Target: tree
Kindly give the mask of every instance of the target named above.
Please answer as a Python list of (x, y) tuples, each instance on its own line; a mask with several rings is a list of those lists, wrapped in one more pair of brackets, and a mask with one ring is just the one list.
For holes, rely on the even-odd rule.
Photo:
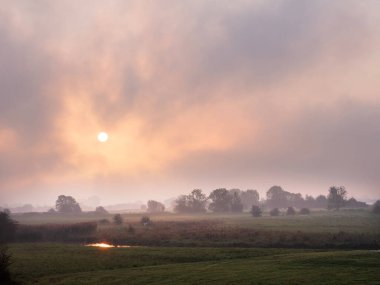
[(315, 203), (315, 201), (314, 197), (310, 195), (306, 195), (305, 198), (305, 203), (304, 203), (306, 207), (314, 207)]
[(292, 207), (288, 207), (287, 210), (286, 215), (291, 216), (296, 214), (296, 212), (294, 208)]
[(11, 255), (6, 247), (0, 247), (0, 283), (3, 284), (17, 284), (12, 282), (10, 272), (9, 270), (12, 263), (11, 259)]
[(10, 211), (2, 211), (0, 214), (0, 284), (12, 284), (10, 275), (9, 268), (11, 264), (11, 255), (8, 251), (4, 244), (13, 240), (17, 225), (15, 221), (10, 218)]
[(16, 230), (17, 226), (17, 222), (11, 219), (9, 214), (8, 213), (4, 211), (5, 212), (0, 212), (0, 244), (4, 244), (5, 243), (13, 240)]
[(56, 203), (56, 208), (58, 212), (63, 213), (81, 213), (82, 211), (79, 205), (73, 197), (71, 196), (60, 195), (57, 200)]
[(376, 214), (380, 214), (380, 200), (377, 200), (374, 204), (372, 208), (372, 212)]
[(262, 215), (262, 211), (260, 207), (256, 205), (252, 205), (251, 211), (250, 211), (253, 217), (261, 217)]
[(253, 190), (247, 189), (249, 190), (243, 191), (240, 194), (241, 201), (243, 205), (243, 209), (246, 210), (247, 210), (251, 209), (252, 205), (259, 205), (259, 194), (257, 190)]
[(267, 192), (266, 194), (267, 198), (267, 204), (268, 206), (277, 208), (280, 207), (287, 207), (288, 205), (287, 194), (290, 193), (285, 191), (279, 186), (272, 186)]
[(182, 195), (177, 198), (174, 203), (175, 203), (174, 210), (175, 212), (186, 213), (202, 213), (206, 212), (206, 206), (208, 198), (207, 197), (202, 191), (201, 189), (195, 189), (188, 195)]
[(208, 200), (206, 195), (204, 194), (203, 193), (201, 189), (194, 189), (188, 196), (186, 200), (187, 202), (187, 208), (193, 213), (202, 213), (206, 212), (206, 206), (207, 200)]
[(231, 200), (231, 196), (228, 191), (224, 188), (220, 188), (212, 191), (209, 196), (209, 199), (212, 201), (209, 206), (209, 209), (214, 212), (228, 212), (230, 209)]
[(345, 205), (347, 194), (347, 192), (344, 186), (336, 187), (338, 186), (332, 186), (331, 188), (330, 186), (329, 193), (327, 198), (328, 204), (328, 209), (333, 209), (338, 210)]
[(174, 205), (175, 203), (174, 210), (176, 212), (183, 213), (187, 213), (191, 212), (189, 207), (188, 200), (188, 196), (186, 195), (181, 195), (175, 200)]
[(123, 219), (121, 215), (119, 214), (115, 214), (113, 218), (114, 224), (118, 225), (122, 225), (123, 223)]
[(316, 197), (315, 202), (315, 207), (318, 208), (327, 208), (327, 200), (326, 196), (322, 195), (320, 195)]
[(108, 214), (108, 211), (102, 206), (98, 206), (97, 208), (96, 206), (95, 212), (99, 214)]
[(366, 208), (369, 206), (364, 202), (358, 201), (354, 198), (352, 197), (346, 201), (345, 206), (345, 207), (354, 208)]
[(239, 192), (233, 192), (231, 196), (230, 208), (231, 212), (236, 212), (234, 213), (242, 212), (243, 210), (243, 205), (239, 195)]
[(161, 203), (157, 201), (153, 200), (149, 200), (147, 204), (147, 212), (152, 213), (160, 213), (165, 211), (165, 206)]

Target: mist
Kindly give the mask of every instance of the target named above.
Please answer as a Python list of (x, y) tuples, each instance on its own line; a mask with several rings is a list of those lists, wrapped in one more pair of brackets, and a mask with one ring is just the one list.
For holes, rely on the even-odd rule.
[[(380, 5), (379, 1), (220, 1), (107, 1), (62, 1), (58, 2), (0, 0), (0, 205), (53, 205), (59, 194), (71, 195), (84, 202), (95, 195), (103, 205), (143, 202), (152, 199), (163, 201), (198, 188), (208, 193), (217, 188), (257, 189), (263, 196), (272, 185), (280, 185), (289, 192), (313, 195), (326, 194), (331, 185), (345, 185), (350, 194), (357, 198), (370, 201), (378, 198), (380, 181), (377, 169), (380, 159), (377, 143), (380, 139), (379, 89), (378, 84), (380, 60)], [(96, 138), (100, 131), (108, 132), (109, 140), (101, 144)]]

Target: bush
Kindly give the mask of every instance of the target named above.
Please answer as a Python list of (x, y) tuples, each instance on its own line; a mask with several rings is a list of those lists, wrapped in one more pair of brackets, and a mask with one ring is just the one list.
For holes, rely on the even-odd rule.
[(376, 214), (380, 214), (380, 200), (377, 200), (374, 204), (372, 210), (372, 212)]
[(113, 218), (114, 224), (119, 225), (123, 224), (123, 219), (121, 215), (119, 214), (115, 214)]
[(17, 231), (17, 241), (23, 242), (46, 241), (76, 241), (81, 240), (87, 236), (91, 235), (96, 231), (97, 227), (97, 222), (81, 222), (83, 223), (67, 224), (53, 224), (31, 225), (20, 225)]
[(309, 208), (302, 208), (299, 212), (300, 215), (309, 215), (310, 213), (310, 212)]
[(296, 214), (296, 212), (294, 208), (292, 207), (288, 207), (287, 210), (286, 215), (291, 216)]
[(280, 210), (277, 208), (275, 208), (270, 211), (270, 216), (279, 216), (280, 214)]
[(3, 284), (12, 284), (10, 276), (9, 268), (11, 264), (11, 255), (7, 252), (7, 248), (3, 247), (1, 247), (0, 250), (0, 283)]
[(141, 224), (145, 226), (147, 226), (151, 225), (152, 222), (151, 221), (149, 217), (147, 216), (143, 216), (141, 219)]
[(260, 207), (255, 205), (253, 205), (250, 212), (251, 213), (253, 217), (261, 217), (262, 215), (262, 211)]

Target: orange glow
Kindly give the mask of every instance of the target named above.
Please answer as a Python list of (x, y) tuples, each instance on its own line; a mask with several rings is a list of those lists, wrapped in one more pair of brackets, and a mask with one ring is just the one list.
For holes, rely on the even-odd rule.
[(92, 244), (87, 244), (86, 246), (96, 247), (103, 248), (112, 248), (116, 246), (105, 243), (94, 243)]

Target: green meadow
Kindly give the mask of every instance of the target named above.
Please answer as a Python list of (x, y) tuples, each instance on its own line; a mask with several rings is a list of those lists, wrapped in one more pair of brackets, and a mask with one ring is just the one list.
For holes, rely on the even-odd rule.
[[(254, 218), (248, 213), (232, 215), (220, 214), (184, 215), (170, 213), (150, 215), (151, 225), (145, 226), (140, 223), (143, 214), (123, 214), (123, 225), (112, 224), (112, 215), (96, 215), (85, 213), (76, 216), (39, 214), (13, 215), (19, 224), (16, 242), (9, 244), (9, 251), (12, 255), (11, 275), (20, 284), (356, 284), (380, 284), (380, 217), (368, 211), (360, 210), (344, 210), (337, 212), (330, 212), (321, 210), (305, 215), (271, 217), (266, 213), (261, 218)], [(98, 248), (84, 246), (90, 242), (105, 242), (122, 245), (134, 245), (127, 248)], [(108, 224), (98, 222), (105, 219), (110, 220)], [(73, 229), (69, 225), (77, 225)]]
[(12, 273), (16, 280), (24, 284), (356, 284), (380, 284), (380, 252), (372, 250), (330, 251), (295, 249), (221, 248), (134, 247), (128, 248), (111, 248), (107, 249), (87, 247), (81, 245), (40, 243), (30, 244), (11, 244), (10, 249), (15, 261), (12, 267)]

